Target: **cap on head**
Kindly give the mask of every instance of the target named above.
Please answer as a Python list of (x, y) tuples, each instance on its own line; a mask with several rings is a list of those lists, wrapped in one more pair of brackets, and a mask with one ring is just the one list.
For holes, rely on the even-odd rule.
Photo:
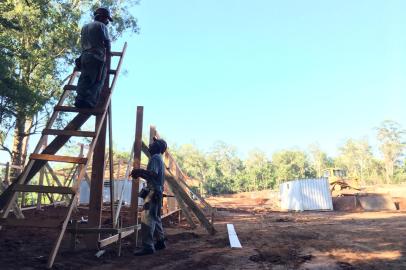
[(154, 143), (156, 143), (159, 147), (161, 155), (162, 154), (166, 151), (167, 148), (167, 144), (165, 140), (156, 138), (157, 137), (153, 137)]
[(97, 8), (94, 12), (94, 15), (95, 17), (99, 15), (107, 17), (110, 22), (114, 21), (113, 20), (110, 14), (110, 12), (107, 8), (99, 7), (101, 8)]

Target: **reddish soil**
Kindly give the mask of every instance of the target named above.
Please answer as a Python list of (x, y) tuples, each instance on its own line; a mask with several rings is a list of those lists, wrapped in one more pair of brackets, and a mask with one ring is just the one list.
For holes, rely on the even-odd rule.
[[(124, 240), (121, 258), (116, 256), (116, 249), (112, 247), (100, 258), (95, 258), (95, 251), (69, 251), (69, 237), (64, 238), (63, 244), (54, 264), (54, 269), (92, 269), (96, 270), (129, 269), (189, 269), (273, 269), (277, 270), (288, 269), (406, 269), (406, 212), (397, 211), (375, 212), (314, 212), (292, 213), (272, 211), (267, 199), (255, 198), (247, 199), (247, 196), (227, 196), (212, 198), (210, 202), (219, 207), (215, 220), (215, 226), (218, 232), (213, 236), (208, 235), (202, 228), (195, 230), (188, 229), (185, 222), (178, 224), (174, 221), (166, 226), (168, 248), (153, 255), (142, 257), (133, 257), (134, 244), (128, 239)], [(56, 234), (48, 230), (7, 228), (0, 231), (0, 269), (43, 269)], [(243, 248), (237, 249), (230, 249), (226, 227), (226, 223), (233, 223)], [(50, 208), (46, 213), (33, 211), (29, 214), (38, 219), (48, 219), (57, 218), (61, 210)], [(77, 216), (84, 215), (80, 211)]]

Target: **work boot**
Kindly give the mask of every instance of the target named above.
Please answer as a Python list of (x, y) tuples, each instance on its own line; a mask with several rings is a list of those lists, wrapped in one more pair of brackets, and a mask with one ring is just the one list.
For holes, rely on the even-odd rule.
[(135, 251), (134, 251), (133, 255), (136, 256), (141, 256), (153, 254), (155, 251), (151, 249), (141, 249), (143, 250)]
[(155, 250), (161, 250), (166, 248), (166, 245), (164, 240), (159, 240), (154, 246)]

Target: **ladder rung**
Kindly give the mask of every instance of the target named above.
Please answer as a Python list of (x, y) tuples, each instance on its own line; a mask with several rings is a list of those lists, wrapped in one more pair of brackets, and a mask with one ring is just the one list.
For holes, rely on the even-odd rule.
[(15, 185), (13, 188), (14, 191), (23, 192), (30, 192), (45, 193), (49, 193), (68, 194), (75, 194), (75, 193), (72, 188), (68, 187), (60, 187), (50, 186), (30, 185)]
[(66, 130), (48, 129), (44, 129), (42, 133), (42, 134), (47, 135), (62, 135), (69, 136), (88, 137), (95, 137), (97, 133), (89, 131), (84, 131)]
[(109, 70), (109, 74), (114, 75), (117, 73), (117, 70), (111, 69)]
[(77, 86), (75, 85), (66, 85), (62, 88), (65, 90), (76, 90), (77, 88)]
[(102, 114), (103, 112), (103, 110), (99, 109), (85, 109), (73, 107), (65, 106), (55, 106), (54, 109), (56, 111), (70, 112), (74, 112), (88, 114), (95, 114), (93, 115)]
[(76, 163), (81, 164), (86, 164), (87, 160), (87, 158), (73, 157), (68, 156), (64, 156), (45, 154), (31, 154), (29, 159), (36, 160), (52, 161), (59, 162)]
[(122, 56), (122, 52), (111, 52), (111, 56)]

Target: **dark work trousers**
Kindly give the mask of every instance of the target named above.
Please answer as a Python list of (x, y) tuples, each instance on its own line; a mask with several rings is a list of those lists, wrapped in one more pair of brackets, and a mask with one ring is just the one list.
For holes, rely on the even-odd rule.
[(154, 250), (154, 234), (159, 242), (160, 241), (164, 240), (164, 232), (162, 224), (161, 215), (162, 199), (162, 195), (157, 195), (150, 201), (149, 205), (149, 209), (142, 212), (141, 223), (141, 231), (142, 243), (143, 249), (148, 250)]
[(99, 99), (100, 93), (104, 84), (106, 76), (106, 70), (105, 63), (94, 57), (93, 53), (84, 52), (81, 57), (81, 74), (78, 81), (77, 88), (77, 92), (76, 103), (84, 103), (88, 105), (87, 107), (95, 107)]

